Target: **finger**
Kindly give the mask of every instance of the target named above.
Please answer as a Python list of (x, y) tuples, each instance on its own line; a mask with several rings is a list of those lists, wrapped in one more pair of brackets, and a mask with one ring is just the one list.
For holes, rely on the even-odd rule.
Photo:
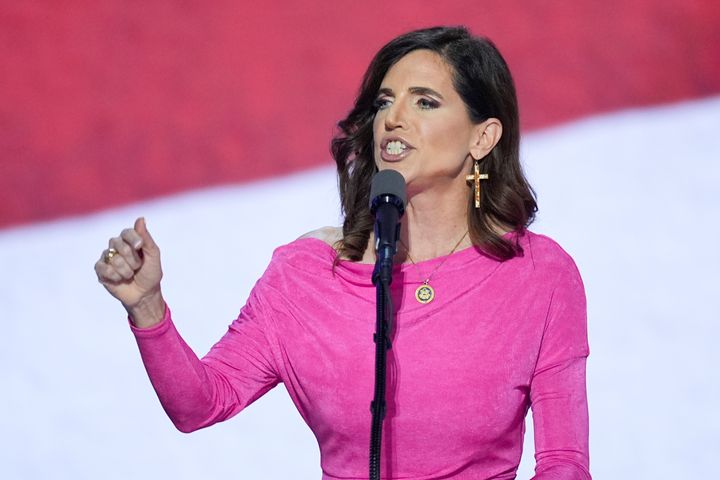
[(139, 234), (143, 242), (142, 247), (144, 254), (155, 256), (159, 254), (159, 248), (150, 234), (147, 228), (146, 223), (144, 217), (139, 217), (135, 222), (134, 227), (135, 231)]
[(135, 270), (131, 267), (123, 256), (119, 255), (116, 255), (110, 259), (109, 265), (113, 267), (116, 272), (125, 280), (132, 280), (135, 274)]
[[(133, 270), (141, 268), (142, 262), (137, 251), (121, 238), (119, 237), (112, 237), (109, 242), (109, 246), (117, 251), (118, 255), (113, 256), (113, 259), (117, 257), (122, 257), (127, 265)], [(114, 264), (112, 260), (110, 264)]]
[(138, 233), (136, 232), (134, 228), (125, 228), (121, 233), (120, 237), (126, 242), (135, 250), (139, 250), (142, 246), (142, 239)]
[(123, 277), (114, 269), (114, 267), (106, 263), (104, 258), (105, 254), (103, 253), (100, 260), (97, 261), (95, 265), (95, 271), (99, 282), (103, 284), (116, 284), (124, 281)]

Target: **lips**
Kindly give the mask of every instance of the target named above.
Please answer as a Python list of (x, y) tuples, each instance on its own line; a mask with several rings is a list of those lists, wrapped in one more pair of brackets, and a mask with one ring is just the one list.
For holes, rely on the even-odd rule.
[(398, 161), (406, 157), (414, 147), (403, 139), (395, 136), (391, 136), (383, 139), (380, 145), (380, 156), (384, 161), (393, 162)]

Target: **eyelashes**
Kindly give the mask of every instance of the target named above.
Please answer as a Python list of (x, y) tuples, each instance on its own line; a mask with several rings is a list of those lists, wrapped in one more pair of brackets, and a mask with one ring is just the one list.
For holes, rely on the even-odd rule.
[(417, 100), (416, 104), (422, 109), (428, 110), (438, 108), (441, 104), (437, 101), (429, 98), (423, 97), (422, 97)]
[[(421, 110), (428, 110), (435, 109), (440, 107), (440, 103), (436, 100), (426, 97), (420, 97), (415, 100), (414, 104)], [(376, 112), (385, 109), (391, 105), (392, 105), (392, 100), (388, 97), (380, 97), (373, 102), (373, 107)]]
[(385, 97), (381, 97), (381, 98), (376, 99), (373, 104), (373, 107), (375, 111), (383, 110), (384, 109), (388, 107), (391, 103), (389, 99)]

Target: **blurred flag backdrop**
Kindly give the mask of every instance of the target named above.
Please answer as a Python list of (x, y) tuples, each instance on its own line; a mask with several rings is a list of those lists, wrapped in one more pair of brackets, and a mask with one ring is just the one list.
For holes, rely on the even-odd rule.
[[(490, 37), (504, 54), (516, 79), (524, 136), (521, 156), (539, 196), (540, 214), (533, 229), (555, 238), (577, 260), (587, 288), (591, 354), (588, 371), (591, 430), (591, 470), (597, 478), (705, 478), (714, 468), (710, 453), (720, 451), (719, 379), (717, 277), (720, 267), (717, 186), (720, 170), (720, 3), (715, 1), (625, 0), (558, 2), (487, 1), (299, 2), (79, 1), (0, 2), (0, 311), (1, 315), (0, 477), (7, 478), (208, 478), (233, 475), (248, 478), (319, 478), (321, 466), (316, 442), (280, 386), (231, 421), (191, 435), (177, 433), (165, 417), (146, 378), (121, 307), (96, 283), (92, 266), (110, 238), (143, 214), (163, 252), (165, 275), (163, 289), (181, 333), (200, 355), (222, 335), (277, 247), (316, 227), (340, 224), (336, 182), (328, 147), (336, 123), (349, 110), (361, 76), (375, 51), (400, 32), (440, 24), (466, 24), (474, 33)], [(518, 478), (532, 477), (532, 423), (529, 417), (525, 451)]]

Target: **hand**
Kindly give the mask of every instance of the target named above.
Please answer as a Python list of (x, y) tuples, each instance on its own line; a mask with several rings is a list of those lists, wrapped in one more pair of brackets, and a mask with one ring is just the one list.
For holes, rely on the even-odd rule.
[(109, 248), (103, 251), (100, 258), (95, 264), (95, 271), (99, 281), (109, 293), (120, 301), (133, 319), (133, 323), (140, 327), (148, 327), (162, 320), (164, 313), (165, 303), (160, 292), (160, 283), (162, 276), (159, 248), (146, 228), (145, 220), (141, 217), (136, 220), (133, 228), (128, 228), (122, 231), (119, 237), (114, 237), (109, 240)]

